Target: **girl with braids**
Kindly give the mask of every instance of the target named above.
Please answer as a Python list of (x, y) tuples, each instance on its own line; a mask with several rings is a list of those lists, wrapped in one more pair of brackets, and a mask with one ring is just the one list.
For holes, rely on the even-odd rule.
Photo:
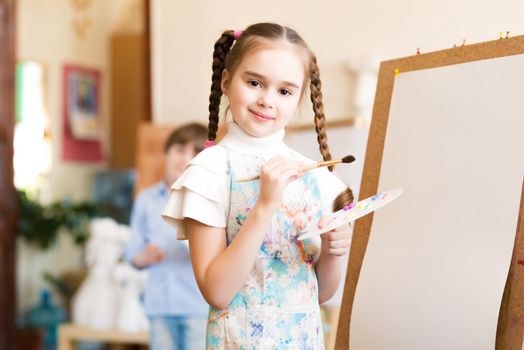
[[(315, 57), (301, 37), (293, 29), (270, 23), (253, 24), (243, 32), (225, 31), (215, 44), (209, 111), (209, 144), (216, 138), (221, 98), (225, 94), (232, 119), (228, 124), (228, 132), (221, 142), (205, 150), (192, 160), (183, 175), (172, 185), (170, 200), (163, 214), (165, 220), (177, 226), (178, 239), (188, 239), (195, 276), (200, 290), (210, 306), (207, 330), (207, 349), (324, 349), (319, 305), (330, 298), (337, 289), (340, 279), (340, 257), (348, 252), (352, 232), (349, 226), (341, 227), (313, 240), (296, 240), (306, 227), (320, 220), (319, 225), (326, 225), (325, 216), (351, 202), (353, 198), (350, 190), (325, 168), (301, 172), (303, 164), (313, 162), (283, 144), (284, 130), (305, 94), (306, 86), (310, 86), (320, 151), (325, 161), (331, 158), (327, 144), (319, 72)], [(261, 179), (242, 183), (236, 180), (259, 174)]]

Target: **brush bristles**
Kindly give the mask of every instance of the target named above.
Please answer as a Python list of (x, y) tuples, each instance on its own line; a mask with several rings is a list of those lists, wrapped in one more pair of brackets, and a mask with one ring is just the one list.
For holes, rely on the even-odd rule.
[(355, 157), (353, 155), (350, 155), (346, 156), (341, 159), (342, 161), (342, 163), (350, 163), (354, 161), (355, 161)]

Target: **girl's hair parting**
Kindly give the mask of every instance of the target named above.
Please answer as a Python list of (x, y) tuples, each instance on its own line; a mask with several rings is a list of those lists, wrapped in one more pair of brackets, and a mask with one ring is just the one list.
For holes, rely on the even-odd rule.
[[(326, 124), (322, 97), (320, 75), (316, 57), (305, 42), (295, 30), (275, 23), (258, 23), (250, 26), (241, 32), (230, 30), (224, 31), (214, 46), (212, 69), (212, 81), (209, 102), (209, 122), (208, 139), (212, 141), (216, 139), (219, 119), (219, 110), (222, 93), (221, 86), (222, 74), (226, 69), (231, 77), (245, 55), (252, 50), (266, 45), (270, 45), (270, 41), (286, 41), (303, 50), (305, 58), (305, 77), (304, 87), (309, 80), (310, 90), (310, 97), (313, 106), (315, 127), (320, 153), (325, 161), (332, 160), (327, 141)], [(339, 209), (352, 202), (353, 196), (349, 187), (345, 192), (341, 193), (335, 202), (346, 202)], [(328, 167), (331, 172), (333, 167)], [(302, 97), (305, 92), (303, 88)]]

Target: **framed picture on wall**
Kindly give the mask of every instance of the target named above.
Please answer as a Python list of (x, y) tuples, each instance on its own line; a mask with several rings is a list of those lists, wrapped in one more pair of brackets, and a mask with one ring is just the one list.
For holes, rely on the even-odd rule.
[(62, 151), (63, 159), (69, 161), (84, 161), (93, 162), (102, 161), (103, 157), (101, 149), (101, 134), (102, 130), (101, 111), (101, 74), (99, 70), (93, 68), (74, 65), (65, 65), (63, 71), (63, 149)]
[(71, 66), (65, 66), (66, 81), (65, 92), (67, 96), (67, 115), (72, 135), (75, 139), (84, 140), (99, 140), (100, 110), (99, 98), (100, 84), (100, 72), (93, 69)]

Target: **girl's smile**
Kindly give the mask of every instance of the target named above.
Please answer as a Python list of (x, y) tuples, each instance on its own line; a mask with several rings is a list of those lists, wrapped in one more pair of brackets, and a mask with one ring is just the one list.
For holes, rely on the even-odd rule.
[(263, 122), (270, 121), (275, 119), (275, 117), (268, 115), (263, 113), (257, 112), (248, 108), (249, 111), (253, 114), (255, 119)]
[(266, 47), (252, 51), (243, 58), (240, 64), (231, 75), (224, 70), (222, 81), (222, 89), (229, 101), (229, 107), (234, 120), (245, 132), (255, 137), (263, 137), (271, 135), (285, 127), (295, 113), (301, 98), (302, 87), (305, 77), (305, 64), (302, 57), (292, 47), (282, 44)]

